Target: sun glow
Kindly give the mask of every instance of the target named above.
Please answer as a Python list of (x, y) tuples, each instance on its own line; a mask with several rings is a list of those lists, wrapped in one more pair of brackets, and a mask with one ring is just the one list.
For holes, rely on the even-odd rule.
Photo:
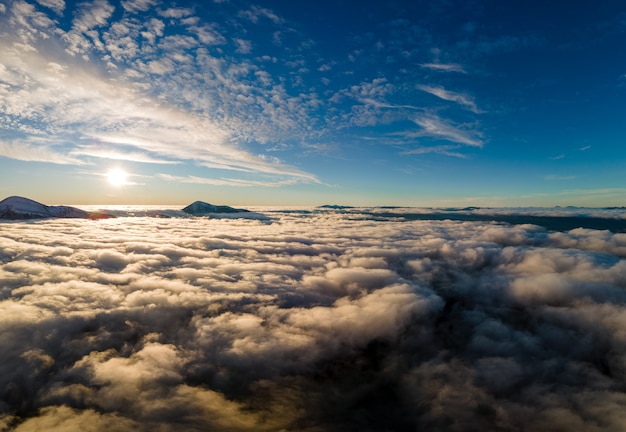
[(112, 185), (118, 187), (127, 184), (128, 173), (121, 169), (116, 168), (114, 169), (110, 169), (106, 174), (108, 182)]

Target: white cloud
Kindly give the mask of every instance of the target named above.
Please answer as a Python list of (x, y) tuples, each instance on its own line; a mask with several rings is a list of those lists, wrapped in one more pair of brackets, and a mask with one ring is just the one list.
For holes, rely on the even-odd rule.
[(414, 136), (424, 136), (438, 139), (442, 139), (460, 144), (477, 147), (482, 147), (483, 143), (478, 132), (460, 128), (434, 115), (425, 114), (414, 117), (414, 122), (424, 129)]
[(275, 24), (280, 24), (284, 21), (272, 11), (269, 9), (256, 6), (252, 6), (249, 10), (241, 11), (238, 16), (244, 17), (248, 19), (254, 23), (258, 23), (261, 18), (265, 18), (270, 20)]
[(97, 0), (90, 3), (82, 3), (72, 22), (72, 29), (61, 37), (68, 43), (67, 52), (73, 55), (80, 54), (87, 54), (94, 48), (101, 48), (102, 44), (100, 40), (100, 35), (96, 29), (104, 27), (112, 16), (115, 9), (107, 0)]
[[(34, 135), (50, 136), (69, 145), (64, 151), (72, 158), (86, 161), (89, 156), (82, 147), (69, 148), (71, 143), (90, 141), (105, 148), (106, 156), (144, 162), (169, 161), (207, 167), (282, 176), (276, 180), (252, 179), (249, 184), (289, 184), (307, 177), (316, 183), (316, 177), (297, 168), (258, 157), (258, 144), (287, 149), (306, 148), (312, 142), (323, 144), (335, 132), (355, 126), (400, 125), (413, 118), (414, 111), (425, 112), (425, 108), (411, 104), (414, 98), (404, 93), (408, 85), (414, 96), (414, 84), (405, 84), (395, 76), (367, 70), (351, 83), (354, 71), (341, 69), (341, 61), (319, 57), (313, 43), (270, 9), (252, 6), (241, 11), (228, 2), (210, 4), (216, 9), (216, 23), (204, 8), (176, 7), (151, 0), (125, 0), (118, 3), (102, 0), (78, 4), (73, 10), (61, 9), (62, 0), (40, 0), (73, 19), (70, 31), (53, 11), (21, 1), (13, 2), (6, 34), (0, 40), (0, 63), (7, 66), (0, 74), (9, 78), (0, 88), (0, 114), (6, 130), (23, 132), (26, 141)], [(480, 134), (442, 121), (421, 136), (436, 136), (467, 145), (481, 146)], [(252, 23), (262, 24), (254, 29), (263, 33), (269, 42), (280, 39), (280, 56), (267, 53), (253, 59), (246, 56), (260, 49), (250, 32), (241, 32)], [(440, 87), (424, 87), (423, 90), (477, 112), (478, 108), (468, 95), (448, 91)], [(426, 69), (465, 72), (459, 64), (423, 63)], [(358, 61), (365, 61), (368, 55), (364, 47), (358, 47), (350, 54)], [(290, 68), (291, 73), (281, 75), (275, 68), (280, 64)], [(438, 152), (458, 156), (457, 152), (438, 146)], [(308, 74), (316, 75), (313, 86), (305, 83)], [(49, 70), (48, 63), (61, 66), (57, 71)], [(228, 9), (232, 12), (227, 20), (220, 20)], [(391, 46), (386, 43), (380, 53), (386, 52)], [(16, 140), (12, 137), (2, 137), (5, 142)], [(296, 157), (293, 151), (282, 154)]]
[[(252, 63), (238, 63), (226, 58), (210, 56), (206, 46), (225, 44), (226, 39), (218, 30), (216, 24), (192, 21), (194, 10), (177, 8), (158, 10), (162, 19), (148, 18), (142, 23), (125, 15), (118, 17), (113, 14), (114, 6), (105, 1), (82, 4), (75, 13), (71, 31), (63, 32), (57, 23), (24, 1), (15, 3), (11, 17), (12, 31), (23, 39), (21, 47), (11, 43), (10, 36), (3, 40), (2, 51), (18, 62), (11, 68), (22, 81), (14, 84), (24, 88), (25, 80), (35, 76), (41, 92), (36, 96), (44, 102), (46, 97), (51, 98), (42, 109), (51, 110), (63, 99), (75, 105), (71, 95), (62, 96), (77, 75), (91, 75), (93, 81), (112, 82), (136, 96), (157, 97), (162, 102), (189, 110), (206, 117), (210, 117), (231, 135), (233, 144), (241, 148), (247, 141), (260, 142), (300, 139), (310, 133), (308, 126), (311, 122), (308, 112), (321, 102), (315, 96), (300, 92), (290, 95), (284, 85), (271, 85), (278, 81)], [(48, 77), (38, 71), (47, 58), (61, 65), (73, 74), (60, 81), (57, 88), (49, 88)], [(13, 99), (5, 104), (12, 110), (33, 106), (30, 99), (34, 94), (14, 92), (7, 88)], [(67, 58), (48, 46), (42, 49), (40, 39), (59, 36), (61, 40), (56, 43), (79, 60)], [(150, 5), (148, 1), (122, 2), (123, 9), (130, 12), (143, 10)], [(280, 22), (278, 18), (267, 9), (251, 8), (252, 15)], [(246, 53), (252, 48), (249, 41), (238, 39), (239, 51)], [(109, 71), (97, 71), (100, 59)], [(72, 120), (77, 111), (71, 111), (67, 117)], [(15, 119), (18, 124), (26, 122), (24, 117)], [(185, 20), (182, 27), (174, 20)], [(199, 85), (204, 92), (196, 91)], [(164, 38), (166, 25), (169, 30)], [(55, 121), (53, 111), (50, 120)], [(100, 118), (108, 113), (99, 113)]]
[[(251, 84), (240, 80), (238, 74), (249, 76), (248, 65), (236, 67), (214, 58), (193, 59), (180, 53), (197, 47), (198, 41), (189, 35), (172, 35), (162, 38), (163, 30), (161, 21), (151, 20), (148, 25), (153, 40), (166, 54), (144, 62), (135, 61), (135, 70), (124, 65), (141, 49), (134, 41), (141, 29), (133, 22), (121, 21), (110, 27), (98, 48), (109, 50), (113, 67), (120, 67), (126, 78), (118, 76), (113, 79), (58, 52), (32, 50), (27, 47), (5, 43), (0, 53), (3, 66), (0, 75), (6, 84), (0, 87), (0, 110), (6, 114), (1, 121), (6, 130), (21, 131), (23, 138), (3, 137), (1, 152), (4, 156), (20, 159), (79, 164), (86, 164), (85, 156), (97, 156), (82, 145), (71, 146), (73, 142), (89, 140), (100, 147), (98, 155), (144, 162), (194, 162), (200, 165), (250, 172), (262, 172), (318, 182), (315, 176), (281, 163), (264, 160), (241, 149), (240, 140), (267, 140), (276, 135), (292, 135), (305, 126), (308, 108), (290, 97), (281, 86), (271, 87), (266, 94), (260, 94)], [(190, 112), (146, 94), (141, 90), (158, 91), (160, 78), (167, 80), (174, 71), (179, 72), (197, 61), (203, 62), (214, 77), (213, 98), (186, 90), (181, 93), (189, 99), (181, 105), (202, 104)], [(74, 27), (84, 30), (104, 24), (112, 10), (105, 1), (90, 6), (76, 17)], [(99, 36), (92, 37), (74, 30), (63, 36), (77, 52), (91, 50)], [(222, 103), (223, 110), (231, 111), (230, 121), (210, 117), (215, 107), (214, 102)], [(258, 95), (248, 103), (244, 98), (232, 99), (232, 92), (243, 93), (255, 91)], [(65, 148), (45, 144), (38, 136), (47, 135), (47, 140), (68, 143)], [(178, 82), (173, 85), (164, 85), (162, 91), (171, 94), (176, 93)], [(137, 87), (135, 79), (143, 81), (147, 75), (152, 77), (152, 83)], [(190, 82), (182, 80), (180, 86), (187, 86)]]
[(322, 64), (317, 70), (321, 72), (326, 72), (332, 69), (332, 66), (328, 64)]
[(33, 138), (27, 140), (15, 140), (3, 141), (0, 135), (0, 155), (9, 158), (17, 160), (61, 164), (86, 165), (87, 162), (72, 155), (71, 152), (57, 146), (52, 140)]
[(38, 3), (43, 6), (47, 7), (51, 9), (60, 15), (62, 14), (65, 8), (65, 1), (63, 0), (37, 0), (37, 4)]
[[(161, 158), (156, 158), (146, 153), (134, 152), (127, 152), (122, 150), (104, 149), (100, 146), (80, 146), (70, 151), (70, 154), (76, 156), (90, 156), (100, 158), (116, 160), (122, 160), (145, 163), (158, 164), (177, 164), (182, 163), (179, 161), (168, 160)], [(35, 153), (31, 150), (26, 152), (26, 154), (31, 154)], [(79, 160), (75, 159), (73, 163), (80, 162)]]
[(225, 39), (223, 35), (218, 32), (213, 26), (209, 25), (204, 25), (202, 26), (194, 26), (189, 29), (191, 30), (200, 41), (205, 45), (217, 45), (225, 43)]
[[(193, 176), (188, 176), (184, 177), (165, 174), (160, 174), (159, 177), (169, 181), (174, 181), (183, 183), (201, 184), (219, 186), (244, 187), (277, 187), (291, 185), (298, 183), (298, 181), (294, 179), (277, 181), (270, 181), (248, 180), (224, 178), (217, 179), (209, 178), (204, 178)], [(304, 176), (303, 181), (312, 181), (318, 184), (319, 180), (308, 176)]]
[(122, 7), (127, 11), (131, 13), (140, 12), (144, 12), (148, 10), (157, 4), (156, 0), (127, 0), (121, 2)]
[(352, 96), (358, 99), (382, 99), (394, 91), (394, 86), (385, 78), (377, 78), (368, 82), (363, 82), (360, 84), (351, 86), (349, 90)]
[(85, 32), (94, 28), (105, 26), (115, 10), (114, 6), (109, 3), (105, 0), (97, 0), (90, 3), (85, 3), (81, 5), (83, 9), (79, 11), (76, 17), (72, 22), (73, 28), (83, 32)]
[(421, 67), (438, 71), (447, 72), (467, 73), (464, 68), (460, 64), (448, 63), (424, 63), (420, 65)]
[(27, 2), (18, 0), (11, 5), (9, 23), (14, 26), (20, 29), (16, 36), (23, 43), (25, 48), (31, 50), (36, 49), (30, 44), (38, 38), (47, 39), (50, 37), (49, 32), (55, 26), (56, 22), (41, 11), (36, 10), (35, 6)]
[(236, 52), (243, 54), (249, 54), (252, 50), (252, 44), (250, 41), (237, 38), (233, 39), (233, 40), (237, 46), (237, 48)]
[(430, 86), (418, 85), (417, 88), (423, 91), (431, 94), (440, 98), (444, 100), (449, 101), (455, 102), (465, 107), (476, 114), (481, 112), (478, 108), (473, 99), (473, 98), (467, 95), (450, 91), (442, 87), (436, 87)]
[(163, 10), (159, 10), (159, 16), (166, 18), (176, 18), (178, 19), (188, 17), (193, 14), (193, 10), (190, 8), (170, 8)]
[(419, 147), (409, 150), (404, 151), (403, 154), (412, 155), (418, 155), (434, 153), (443, 155), (465, 159), (467, 156), (457, 151), (461, 147), (457, 146), (442, 145), (444, 146)]

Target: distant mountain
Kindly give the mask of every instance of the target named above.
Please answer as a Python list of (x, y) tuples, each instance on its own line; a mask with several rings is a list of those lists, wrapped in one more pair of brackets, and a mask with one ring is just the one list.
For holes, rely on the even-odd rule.
[(196, 201), (181, 210), (186, 213), (191, 215), (198, 216), (210, 214), (215, 213), (237, 213), (244, 212), (248, 213), (249, 211), (245, 209), (239, 209), (227, 206), (221, 205), (215, 205), (200, 201)]
[(56, 218), (87, 218), (90, 214), (83, 210), (74, 207), (66, 206), (48, 206), (27, 198), (16, 196), (12, 196), (0, 201), (0, 219), (12, 219), (10, 220), (23, 219)]
[(324, 205), (319, 206), (316, 208), (325, 209), (333, 209), (337, 210), (346, 209), (350, 209), (354, 208), (353, 206), (339, 205), (334, 205), (336, 204), (330, 205), (331, 204), (326, 204)]

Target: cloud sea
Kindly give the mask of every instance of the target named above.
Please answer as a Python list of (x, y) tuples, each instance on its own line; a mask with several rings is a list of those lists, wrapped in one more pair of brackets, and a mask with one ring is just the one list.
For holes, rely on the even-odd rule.
[(515, 430), (589, 431), (618, 430), (626, 423), (626, 233), (581, 228), (556, 232), (531, 224), (511, 225), (497, 221), (417, 220), (378, 217), (362, 210), (274, 210), (265, 212), (266, 218), (157, 217), (127, 216), (99, 220), (59, 219), (2, 222), (0, 241), (0, 429), (17, 431), (152, 430), (288, 431)]

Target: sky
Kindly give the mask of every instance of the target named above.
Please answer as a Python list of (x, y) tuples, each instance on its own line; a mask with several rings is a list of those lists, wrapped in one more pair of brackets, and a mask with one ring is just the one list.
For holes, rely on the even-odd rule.
[[(0, 196), (22, 195), (49, 204), (187, 204), (198, 199), (217, 204), (244, 205), (319, 205), (323, 204), (435, 206), (625, 206), (626, 178), (626, 58), (621, 54), (626, 43), (626, 5), (621, 1), (588, 2), (498, 1), (362, 1), (358, 3), (344, 0), (305, 2), (220, 0), (199, 2), (138, 0), (76, 2), (60, 0), (0, 0)], [(123, 174), (111, 177), (111, 169)]]
[(356, 430), (367, 432), (421, 430), (465, 432), (480, 430), (517, 431), (618, 431), (626, 426), (626, 233), (585, 229), (552, 232), (538, 226), (461, 221), (419, 221), (331, 211), (307, 212), (267, 212), (268, 219), (122, 217), (96, 220), (62, 218), (2, 224), (0, 253), (0, 430), (22, 432), (113, 431), (284, 431), (333, 432)]

